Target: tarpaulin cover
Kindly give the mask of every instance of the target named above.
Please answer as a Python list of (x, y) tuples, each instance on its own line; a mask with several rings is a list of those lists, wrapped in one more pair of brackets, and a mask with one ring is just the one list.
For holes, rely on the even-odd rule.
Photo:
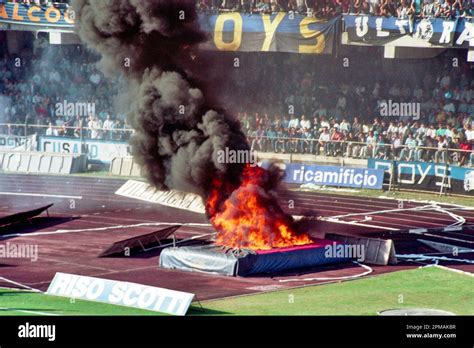
[(260, 251), (226, 249), (215, 245), (181, 247), (167, 248), (161, 254), (159, 264), (163, 268), (205, 272), (230, 276), (247, 276), (261, 274), (273, 274), (291, 270), (308, 268), (326, 264), (345, 262), (349, 259), (338, 257), (326, 257), (326, 245), (333, 245), (334, 241), (320, 240), (316, 240), (313, 244), (291, 247)]
[(237, 264), (238, 258), (233, 253), (229, 252), (226, 253), (222, 248), (214, 245), (207, 245), (203, 246), (195, 246), (173, 247), (167, 248), (162, 251), (159, 261), (159, 266), (163, 268), (184, 270), (191, 271), (196, 271), (233, 276), (236, 274)]

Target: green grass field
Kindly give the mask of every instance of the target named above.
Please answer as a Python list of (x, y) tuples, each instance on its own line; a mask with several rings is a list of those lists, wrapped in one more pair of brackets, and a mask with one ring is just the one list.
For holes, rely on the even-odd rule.
[(425, 268), (391, 273), (375, 277), (345, 282), (315, 286), (223, 300), (209, 301), (203, 304), (204, 308), (229, 314), (248, 315), (376, 315), (379, 311), (387, 309), (413, 307), (430, 308), (446, 310), (461, 315), (474, 315), (474, 277), (467, 275), (455, 273), (441, 268), (430, 267)]
[[(474, 277), (456, 273), (440, 268), (431, 267), (406, 271), (402, 271), (364, 279), (253, 295), (202, 302), (203, 312), (197, 304), (190, 308), (188, 314), (193, 315), (376, 315), (378, 311), (395, 308), (414, 307), (432, 308), (450, 311), (460, 315), (474, 315)], [(0, 289), (0, 315), (156, 315), (160, 313), (105, 304), (50, 296), (38, 293), (5, 289)]]

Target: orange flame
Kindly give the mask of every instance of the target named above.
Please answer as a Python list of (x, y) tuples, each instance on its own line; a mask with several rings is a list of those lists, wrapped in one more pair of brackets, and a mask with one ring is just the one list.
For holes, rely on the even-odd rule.
[(262, 250), (308, 244), (313, 243), (307, 234), (296, 234), (291, 228), (292, 218), (283, 212), (272, 195), (262, 185), (266, 171), (261, 168), (248, 165), (244, 168), (242, 176), (242, 183), (226, 200), (219, 204), (220, 199), (229, 188), (219, 179), (214, 179), (212, 191), (207, 203), (207, 208), (211, 222), (217, 231), (216, 244), (234, 248), (246, 248), (256, 250)]

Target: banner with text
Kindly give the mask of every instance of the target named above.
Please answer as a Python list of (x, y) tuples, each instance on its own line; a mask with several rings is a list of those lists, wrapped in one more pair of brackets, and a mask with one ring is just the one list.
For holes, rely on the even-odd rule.
[(59, 153), (86, 154), (89, 162), (99, 164), (109, 164), (113, 158), (127, 156), (130, 154), (130, 147), (128, 143), (124, 142), (116, 142), (92, 139), (82, 140), (75, 138), (51, 137), (41, 136), (39, 142), (39, 146), (38, 151), (44, 152)]
[(403, 162), (373, 159), (369, 159), (368, 164), (368, 168), (381, 169), (390, 172), (392, 164), (394, 166), (395, 178), (397, 183), (403, 188), (439, 192), (442, 186), (452, 193), (468, 195), (474, 195), (474, 168), (467, 168), (442, 164), (422, 162)]
[(364, 43), (374, 45), (385, 45), (403, 37), (404, 42), (397, 42), (397, 46), (410, 46), (427, 47), (434, 46), (451, 47), (455, 46), (462, 47), (469, 47), (474, 46), (474, 32), (471, 18), (459, 18), (455, 20), (449, 20), (437, 18), (408, 20), (410, 19), (400, 19), (396, 17), (382, 17), (366, 15), (344, 15), (343, 19), (349, 42), (353, 42)]
[(281, 12), (273, 15), (265, 15), (251, 16), (241, 13), (234, 12), (215, 15), (200, 15), (200, 21), (202, 29), (212, 34), (210, 41), (203, 45), (203, 48), (225, 51), (282, 52), (317, 54), (331, 54), (339, 17), (328, 20), (317, 19), (291, 13), (285, 13)]
[(26, 4), (8, 2), (8, 3), (0, 5), (0, 23), (30, 25), (48, 27), (57, 27), (71, 29), (74, 27), (74, 22), (73, 17), (69, 11), (59, 9), (53, 6), (47, 7), (41, 7), (34, 5), (31, 6)]
[[(233, 12), (213, 15), (199, 14), (199, 20), (202, 30), (209, 33), (209, 41), (202, 47), (221, 51), (286, 52), (317, 54), (331, 54), (338, 21), (340, 17), (327, 20), (312, 18), (297, 14), (280, 12), (272, 15), (266, 15), (250, 16), (244, 13)], [(55, 7), (42, 7), (16, 3), (7, 3), (0, 6), (0, 23), (29, 25), (33, 26), (54, 27), (70, 30), (74, 28), (74, 17), (71, 11), (59, 9)]]
[(360, 168), (353, 168), (334, 166), (328, 166), (301, 164), (291, 163), (293, 164), (285, 164), (285, 169), (286, 175), (283, 182), (299, 184), (306, 184), (310, 183), (315, 185), (345, 187), (371, 189), (381, 189), (383, 184), (384, 174), (383, 170)]
[(164, 288), (155, 287), (134, 283), (70, 274), (58, 272), (54, 277), (48, 288), (46, 295), (65, 297), (72, 299), (82, 299), (88, 301), (100, 302), (109, 304), (160, 312), (175, 315), (183, 316), (186, 314), (195, 294), (177, 291)]
[(26, 136), (4, 135), (0, 135), (0, 150), (23, 151), (32, 151), (36, 150), (37, 144), (36, 139), (36, 135)]

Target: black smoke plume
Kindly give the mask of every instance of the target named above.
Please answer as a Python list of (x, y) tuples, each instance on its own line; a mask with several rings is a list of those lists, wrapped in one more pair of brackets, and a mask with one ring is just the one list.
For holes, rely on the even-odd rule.
[(109, 76), (120, 76), (127, 85), (126, 95), (120, 96), (122, 105), (127, 105), (129, 121), (135, 131), (131, 141), (134, 157), (142, 167), (150, 183), (161, 189), (173, 189), (197, 193), (206, 199), (211, 188), (213, 177), (218, 176), (238, 187), (242, 165), (218, 163), (218, 151), (227, 148), (238, 150), (248, 150), (249, 146), (239, 124), (219, 107), (199, 85), (195, 76), (189, 76), (187, 67), (192, 63), (190, 52), (208, 37), (199, 28), (194, 0), (74, 0), (73, 5), (76, 15), (77, 31), (82, 41), (101, 55), (100, 68)]
[[(241, 187), (244, 164), (220, 163), (218, 153), (226, 149), (250, 151), (249, 146), (238, 122), (229, 116), (210, 98), (213, 94), (208, 92), (211, 81), (203, 84), (196, 81), (205, 81), (204, 76), (194, 76), (190, 73), (193, 62), (192, 57), (198, 45), (208, 38), (199, 28), (194, 0), (107, 0), (76, 0), (72, 3), (76, 13), (77, 30), (82, 41), (101, 55), (100, 68), (111, 77), (119, 75), (127, 86), (125, 95), (120, 95), (121, 105), (126, 105), (130, 122), (135, 131), (131, 141), (134, 158), (141, 164), (150, 183), (160, 189), (173, 189), (200, 194), (207, 202), (207, 212), (210, 218), (223, 211), (228, 198), (241, 192), (257, 197), (264, 207), (274, 207), (265, 211), (261, 220), (266, 222), (261, 231), (270, 230), (276, 213), (297, 231), (298, 227), (290, 216), (283, 213), (278, 205), (275, 189), (281, 179), (276, 167), (266, 171), (256, 185)], [(213, 205), (208, 203), (212, 194)]]

